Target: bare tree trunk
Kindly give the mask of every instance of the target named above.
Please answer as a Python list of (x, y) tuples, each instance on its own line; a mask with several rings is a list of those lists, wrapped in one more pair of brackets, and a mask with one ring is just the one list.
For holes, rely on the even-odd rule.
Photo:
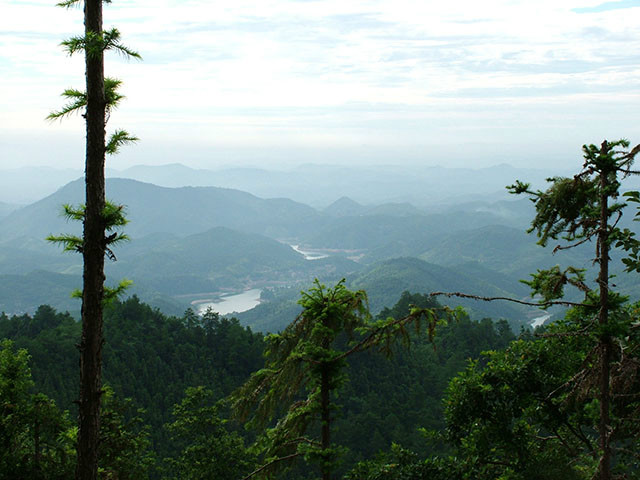
[[(76, 473), (76, 480), (96, 480), (98, 471), (99, 417), (101, 390), (102, 318), (103, 311), (104, 257), (105, 252), (104, 237), (105, 228), (102, 214), (105, 204), (105, 185), (104, 172), (105, 150), (105, 107), (103, 51), (96, 46), (92, 47), (87, 40), (86, 52), (86, 86), (87, 98), (86, 121), (86, 158), (85, 171), (86, 197), (83, 242), (83, 257), (82, 336), (80, 346), (80, 360), (81, 382), (79, 404), (79, 412), (78, 455)], [(102, 35), (102, 0), (85, 0), (85, 34), (88, 41), (91, 35)]]
[[(611, 480), (611, 459), (612, 455), (610, 441), (610, 368), (611, 342), (609, 336), (600, 336), (598, 348), (599, 352), (599, 402), (600, 406), (599, 431), (601, 455), (599, 467), (599, 480)], [(599, 274), (598, 280), (600, 293), (600, 306), (598, 320), (601, 327), (608, 323), (609, 269), (608, 216), (608, 195), (606, 191), (608, 186), (608, 176), (610, 172), (605, 170), (600, 172), (600, 221), (597, 244), (598, 252)], [(600, 155), (603, 157), (608, 154), (609, 148), (606, 141), (602, 143)]]

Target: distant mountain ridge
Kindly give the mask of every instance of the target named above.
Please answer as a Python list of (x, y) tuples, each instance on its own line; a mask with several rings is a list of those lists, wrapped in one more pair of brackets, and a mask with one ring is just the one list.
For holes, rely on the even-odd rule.
[[(169, 163), (165, 165), (136, 165), (122, 171), (107, 169), (107, 177), (127, 178), (172, 188), (188, 186), (215, 186), (242, 190), (264, 198), (285, 197), (320, 208), (324, 208), (339, 198), (347, 195), (359, 203), (367, 205), (408, 202), (420, 208), (434, 204), (449, 204), (481, 199), (494, 201), (506, 196), (504, 186), (521, 179), (533, 182), (535, 186), (542, 186), (546, 177), (553, 175), (563, 175), (562, 171), (551, 172), (532, 169), (524, 169), (503, 165), (487, 168), (472, 169), (402, 165), (382, 165), (360, 166), (304, 164), (288, 169), (243, 167), (208, 169), (194, 169), (178, 163)], [(36, 201), (54, 192), (65, 184), (84, 175), (82, 170), (28, 167), (9, 170), (0, 170), (0, 201), (25, 204)]]
[(12, 212), (22, 207), (22, 205), (6, 203), (4, 202), (0, 202), (0, 219), (3, 218), (7, 216)]
[(343, 196), (322, 210), (323, 213), (333, 217), (343, 217), (365, 215), (384, 215), (399, 216), (424, 215), (426, 212), (414, 206), (407, 202), (400, 203), (392, 202), (365, 206), (346, 196)]
[[(237, 190), (214, 187), (191, 187), (169, 188), (127, 179), (112, 178), (107, 180), (107, 196), (111, 201), (127, 206), (129, 223), (126, 228), (129, 235), (135, 237), (158, 232), (186, 235), (202, 232), (217, 225), (248, 232), (265, 234), (274, 237), (285, 237), (297, 232), (302, 232), (319, 217), (319, 213), (309, 206), (284, 198), (262, 199), (248, 193)], [(43, 238), (47, 235), (70, 231), (80, 232), (79, 224), (68, 223), (60, 216), (63, 204), (79, 204), (83, 201), (84, 184), (80, 179), (66, 185), (53, 194), (35, 203), (15, 211), (0, 221), (0, 242), (27, 236)]]
[[(425, 293), (434, 290), (454, 290), (489, 295), (526, 297), (527, 289), (517, 281), (538, 269), (560, 263), (581, 264), (591, 259), (579, 250), (553, 255), (535, 245), (536, 236), (523, 233), (533, 214), (533, 205), (526, 199), (464, 202), (462, 194), (452, 206), (443, 201), (419, 207), (398, 201), (366, 203), (357, 196), (360, 182), (321, 209), (286, 198), (263, 198), (241, 190), (209, 186), (165, 187), (126, 178), (107, 179), (107, 198), (126, 206), (130, 224), (124, 229), (134, 240), (116, 248), (117, 263), (106, 262), (109, 281), (129, 277), (136, 283), (132, 291), (148, 302), (179, 314), (190, 302), (179, 295), (272, 287), (296, 292), (309, 286), (315, 276), (328, 285), (346, 276), (351, 287), (368, 289), (374, 309), (393, 303), (404, 290)], [(81, 204), (85, 185), (81, 179), (71, 182), (45, 198), (0, 218), (0, 304), (13, 309), (38, 307), (33, 302), (51, 303), (61, 308), (72, 303), (67, 297), (71, 283), (78, 287), (82, 268), (81, 255), (66, 253), (43, 240), (48, 234), (81, 233), (81, 224), (60, 217), (62, 203)], [(332, 174), (344, 185), (341, 175), (350, 172), (349, 168), (304, 166), (302, 178), (288, 177), (294, 189), (309, 187), (307, 175), (318, 174), (317, 190)], [(523, 318), (524, 310), (505, 305), (468, 303), (477, 315)], [(134, 167), (130, 174), (140, 175), (148, 171), (175, 177), (196, 172), (202, 182), (211, 171), (196, 171), (178, 164), (163, 169)], [(272, 324), (284, 310), (290, 315), (296, 308), (290, 303), (282, 305), (264, 303), (259, 309)], [(625, 277), (625, 290), (634, 296), (638, 290), (635, 278)], [(286, 244), (298, 245), (300, 251), (328, 257), (310, 261)], [(257, 182), (264, 180), (264, 171), (239, 169)], [(406, 177), (406, 172), (391, 174), (383, 169), (392, 183)], [(34, 290), (17, 293), (12, 285)], [(369, 195), (381, 185), (374, 182), (369, 187)], [(369, 171), (358, 182), (374, 178)], [(454, 172), (440, 169), (444, 178)], [(43, 298), (48, 290), (54, 299)]]

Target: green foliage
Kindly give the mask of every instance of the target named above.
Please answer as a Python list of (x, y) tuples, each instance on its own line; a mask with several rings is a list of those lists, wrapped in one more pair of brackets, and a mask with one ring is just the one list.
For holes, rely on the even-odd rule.
[[(84, 37), (73, 37), (60, 43), (70, 56), (80, 51), (85, 51), (88, 57), (95, 57), (108, 50), (113, 50), (128, 58), (132, 58), (141, 59), (140, 54), (123, 45), (120, 41), (120, 33), (115, 27), (107, 31), (104, 31), (99, 34), (95, 32), (88, 32)], [(58, 4), (61, 6), (69, 6), (64, 4)]]
[[(177, 419), (171, 417), (172, 407), (183, 402), (185, 389), (193, 385), (205, 385), (206, 390), (220, 392), (205, 406), (213, 408), (218, 397), (229, 394), (263, 364), (262, 353), (264, 345), (261, 335), (239, 325), (236, 320), (223, 318), (212, 311), (201, 317), (188, 310), (182, 317), (167, 317), (132, 298), (123, 302), (116, 300), (106, 308), (104, 359), (106, 380), (120, 396), (132, 398), (132, 406), (124, 416), (126, 420), (138, 416), (151, 427), (150, 434), (157, 461), (167, 457), (175, 458), (187, 445), (172, 435), (162, 426)], [(514, 337), (504, 322), (495, 325), (490, 321), (475, 322), (462, 318), (437, 328), (434, 348), (423, 331), (418, 335), (413, 328), (408, 329), (413, 343), (409, 351), (396, 344), (390, 360), (371, 350), (349, 357), (344, 372), (348, 376), (333, 401), (341, 405), (332, 414), (334, 444), (347, 446), (350, 454), (343, 456), (345, 466), (335, 471), (337, 475), (357, 462), (369, 458), (396, 442), (424, 457), (432, 451), (446, 452), (448, 447), (427, 445), (417, 426), (439, 431), (444, 428), (442, 398), (449, 379), (464, 368), (469, 358), (476, 358), (481, 351), (504, 347)], [(31, 367), (36, 387), (54, 399), (65, 409), (75, 409), (77, 366), (75, 355), (80, 328), (71, 316), (42, 305), (34, 315), (0, 316), (0, 338), (9, 337), (32, 354)], [(409, 315), (412, 308), (438, 308), (430, 296), (405, 292), (394, 307), (385, 309), (376, 319), (394, 318), (401, 319)], [(304, 467), (291, 473), (292, 478), (309, 478), (312, 469)], [(347, 336), (339, 335), (335, 347), (344, 350), (349, 348)], [(155, 465), (150, 474), (152, 478), (160, 477)], [(144, 407), (146, 412), (136, 414), (136, 407)], [(316, 432), (317, 424), (312, 424), (309, 435)], [(225, 410), (215, 406), (221, 417)], [(231, 431), (231, 424), (222, 425)]]
[(259, 469), (260, 475), (268, 474), (282, 465), (282, 461), (301, 456), (320, 465), (323, 472), (332, 469), (340, 450), (319, 441), (305, 436), (310, 426), (322, 417), (324, 422), (328, 422), (327, 412), (336, 408), (331, 401), (331, 393), (340, 387), (345, 381), (344, 369), (347, 356), (357, 350), (338, 351), (334, 344), (339, 335), (346, 335), (352, 338), (368, 325), (370, 316), (367, 306), (366, 295), (363, 291), (352, 292), (347, 289), (342, 281), (332, 288), (328, 288), (316, 281), (315, 286), (307, 292), (302, 292), (300, 301), (303, 311), (281, 334), (271, 334), (266, 337), (265, 367), (252, 375), (248, 382), (232, 395), (233, 409), (241, 419), (252, 418), (251, 425), (261, 428), (269, 424), (284, 406), (286, 412), (277, 422), (275, 426), (266, 430), (259, 441), (257, 447), (264, 459), (264, 468)]
[[(129, 240), (129, 236), (117, 230), (128, 223), (124, 213), (124, 206), (115, 204), (107, 201), (103, 210), (102, 216), (104, 224), (105, 236), (104, 241), (105, 255), (115, 262), (116, 257), (110, 246), (112, 246)], [(74, 235), (62, 234), (56, 236), (50, 235), (45, 239), (49, 242), (63, 246), (63, 251), (71, 251), (83, 253), (84, 239)], [(103, 286), (103, 304), (107, 304), (123, 295), (133, 282), (124, 278), (115, 287)], [(84, 221), (85, 215), (85, 205), (81, 205), (76, 208), (67, 204), (63, 206), (63, 215), (68, 219), (78, 221)], [(71, 297), (82, 299), (82, 290), (76, 289), (71, 292)]]
[[(393, 351), (393, 356), (388, 359), (373, 352), (366, 352), (349, 358), (349, 380), (342, 389), (340, 394), (341, 414), (336, 420), (336, 442), (350, 447), (349, 464), (371, 458), (379, 452), (388, 449), (393, 441), (423, 457), (450, 452), (451, 448), (438, 438), (428, 443), (419, 428), (439, 432), (445, 429), (442, 400), (450, 379), (465, 368), (469, 359), (477, 359), (482, 351), (506, 347), (514, 337), (506, 322), (495, 324), (487, 319), (477, 323), (464, 317), (447, 325), (439, 325), (432, 345), (424, 334), (411, 333), (411, 350), (397, 346)], [(380, 317), (391, 316), (402, 319), (411, 312), (411, 305), (423, 307), (438, 307), (431, 296), (405, 293), (394, 307), (381, 312)]]
[(541, 298), (540, 303), (545, 304), (564, 297), (564, 286), (568, 284), (577, 288), (586, 294), (591, 291), (585, 282), (585, 270), (569, 267), (561, 271), (559, 266), (555, 266), (547, 270), (538, 270), (536, 274), (531, 274), (532, 281), (521, 281), (531, 288), (531, 296), (540, 295)]
[(25, 478), (42, 479), (66, 479), (73, 475), (74, 449), (74, 439), (71, 433), (72, 429), (68, 416), (57, 409), (54, 402), (42, 394), (32, 394), (33, 383), (28, 365), (29, 357), (25, 349), (16, 351), (11, 341), (5, 340), (0, 343), (0, 478), (5, 479)]
[(586, 449), (587, 456), (593, 453), (594, 443), (582, 432), (580, 420), (585, 418), (584, 406), (569, 408), (556, 395), (579, 367), (582, 359), (579, 353), (568, 349), (558, 341), (516, 341), (505, 351), (496, 351), (488, 353), (488, 361), (483, 368), (476, 361), (450, 383), (446, 399), (447, 436), (458, 448), (458, 455), (466, 459), (468, 472), (473, 470), (475, 478), (484, 479), (504, 478), (529, 479), (583, 478), (580, 473), (581, 465), (572, 461), (576, 453)]
[(529, 232), (535, 231), (540, 239), (538, 243), (545, 247), (549, 239), (556, 239), (561, 234), (565, 234), (564, 238), (570, 241), (592, 235), (594, 226), (592, 218), (594, 213), (597, 214), (597, 206), (598, 196), (597, 184), (594, 179), (577, 176), (573, 178), (552, 177), (547, 180), (553, 185), (545, 192), (540, 191), (534, 192), (530, 191), (528, 185), (518, 182), (512, 186), (508, 187), (512, 193), (528, 193), (534, 196), (532, 200), (536, 205), (537, 214), (532, 223)]
[[(303, 311), (283, 332), (266, 336), (265, 367), (252, 375), (248, 382), (232, 395), (233, 409), (241, 419), (251, 418), (250, 425), (260, 428), (273, 424), (274, 419), (284, 409), (274, 426), (266, 429), (257, 443), (258, 451), (263, 455), (263, 465), (251, 475), (269, 475), (286, 461), (302, 456), (308, 461), (319, 464), (323, 478), (330, 478), (330, 472), (335, 470), (338, 458), (344, 450), (330, 443), (330, 426), (338, 407), (334, 402), (337, 390), (343, 386), (347, 378), (345, 370), (349, 356), (374, 348), (389, 355), (400, 338), (408, 345), (411, 331), (418, 335), (426, 329), (428, 341), (433, 341), (436, 326), (455, 314), (449, 310), (411, 305), (408, 314), (402, 318), (381, 318), (372, 322), (368, 309), (365, 291), (349, 291), (341, 280), (334, 288), (328, 288), (316, 281), (315, 286), (302, 294), (300, 301)], [(315, 425), (321, 428), (320, 439), (306, 437), (307, 432)], [(411, 324), (416, 328), (409, 330)]]
[(248, 473), (253, 466), (253, 455), (245, 448), (243, 439), (235, 432), (229, 432), (226, 426), (226, 421), (220, 418), (221, 405), (215, 402), (215, 396), (212, 391), (201, 386), (187, 388), (184, 399), (173, 407), (174, 421), (166, 425), (174, 444), (180, 446), (173, 456), (164, 460), (168, 466), (168, 479), (201, 480), (211, 479), (228, 480), (238, 480)]
[[(75, 89), (67, 89), (63, 91), (62, 96), (70, 101), (58, 111), (51, 112), (46, 118), (51, 121), (61, 119), (75, 113), (80, 113), (87, 105), (87, 96), (85, 92)], [(111, 110), (117, 108), (120, 102), (125, 96), (119, 93), (118, 89), (121, 85), (123, 81), (105, 76), (104, 82), (106, 109), (107, 117)]]
[[(77, 428), (72, 425), (67, 412), (61, 412), (53, 401), (42, 393), (32, 394), (34, 383), (28, 366), (29, 356), (25, 349), (15, 350), (10, 340), (4, 340), (0, 345), (0, 451), (0, 479), (29, 478), (47, 480), (73, 478), (76, 454), (75, 449)], [(149, 468), (154, 461), (149, 449), (150, 445), (148, 428), (142, 426), (142, 418), (129, 415), (131, 400), (119, 401), (110, 387), (105, 387), (102, 402), (99, 478), (130, 480), (147, 478)], [(44, 326), (42, 333), (49, 333), (50, 326)], [(50, 313), (40, 309), (40, 315), (45, 316)]]
[[(129, 240), (129, 236), (117, 230), (128, 223), (124, 213), (125, 209), (124, 205), (118, 205), (107, 201), (103, 210), (102, 217), (105, 227), (105, 232), (112, 233), (105, 236), (104, 244), (106, 249), (106, 253), (110, 258), (115, 259), (115, 256), (111, 250), (110, 246)], [(63, 251), (73, 251), (83, 253), (83, 238), (72, 235), (62, 234), (57, 236), (50, 235), (46, 238), (49, 242), (63, 246)], [(81, 205), (77, 208), (65, 203), (62, 215), (69, 220), (71, 220), (83, 222), (85, 217), (85, 205)]]
[[(583, 146), (585, 162), (582, 171), (572, 178), (555, 177), (548, 180), (551, 184), (546, 191), (531, 191), (528, 185), (519, 181), (509, 187), (512, 193), (528, 193), (535, 205), (536, 213), (529, 231), (536, 231), (543, 247), (551, 240), (562, 239), (553, 252), (574, 247), (595, 239), (595, 259), (599, 271), (593, 291), (586, 283), (584, 270), (571, 267), (562, 271), (558, 266), (537, 272), (527, 284), (532, 288), (532, 295), (541, 295), (542, 303), (553, 304), (563, 297), (565, 284), (577, 287), (585, 296), (558, 329), (546, 335), (546, 339), (513, 346), (516, 357), (493, 356), (482, 376), (470, 371), (451, 385), (450, 400), (455, 407), (447, 410), (451, 434), (468, 458), (481, 458), (481, 473), (490, 479), (504, 474), (510, 478), (548, 478), (569, 477), (582, 478), (586, 471), (589, 477), (610, 480), (614, 470), (624, 464), (626, 445), (635, 438), (618, 425), (640, 423), (637, 412), (629, 415), (628, 403), (633, 404), (638, 391), (635, 376), (622, 387), (615, 381), (622, 365), (637, 364), (638, 358), (630, 325), (635, 321), (633, 312), (625, 303), (627, 298), (611, 290), (609, 267), (611, 248), (618, 248), (629, 254), (623, 261), (628, 272), (636, 270), (640, 243), (630, 230), (617, 227), (627, 203), (619, 201), (621, 181), (629, 175), (640, 173), (630, 170), (635, 157), (640, 151), (640, 145), (628, 152), (629, 142), (623, 139), (610, 143), (605, 140), (599, 147), (594, 145)], [(550, 353), (551, 360), (540, 373), (521, 361), (532, 356), (538, 360), (546, 359)], [(535, 393), (522, 389), (519, 374), (526, 372), (527, 385), (535, 384)], [(568, 368), (556, 380), (547, 376), (555, 368)], [(577, 338), (583, 343), (579, 349), (575, 344), (559, 343), (566, 338)], [(640, 199), (636, 191), (625, 194), (632, 203)], [(479, 421), (475, 411), (487, 416), (485, 421)], [(620, 398), (624, 415), (618, 412)], [(539, 348), (532, 353), (524, 348)], [(562, 357), (552, 357), (562, 351)]]
[[(601, 194), (615, 200), (619, 197), (620, 182), (618, 176), (625, 177), (633, 173), (630, 169), (635, 156), (638, 152), (637, 148), (630, 152), (618, 150), (618, 147), (627, 148), (630, 144), (625, 139), (609, 143), (605, 141), (600, 148), (592, 144), (583, 146), (585, 162), (583, 170), (572, 178), (554, 177), (547, 180), (552, 184), (546, 191), (531, 191), (529, 185), (519, 181), (507, 188), (514, 194), (528, 193), (536, 208), (536, 215), (531, 224), (530, 232), (535, 231), (540, 239), (539, 244), (545, 247), (549, 240), (561, 238), (569, 242), (590, 238), (599, 232)], [(607, 206), (607, 219), (618, 216), (627, 203), (612, 203)], [(600, 185), (600, 174), (608, 180), (604, 192)], [(634, 194), (630, 194), (628, 198), (634, 198)], [(613, 226), (612, 231), (617, 229)]]
[(110, 155), (114, 155), (118, 153), (121, 146), (137, 142), (140, 138), (130, 135), (126, 130), (116, 130), (110, 137), (105, 147), (105, 152)]
[[(613, 232), (612, 239), (616, 248), (620, 248), (626, 252), (628, 256), (622, 260), (625, 266), (625, 271), (640, 273), (640, 242), (635, 236), (635, 232), (625, 228)], [(640, 204), (640, 192), (636, 191), (631, 191), (623, 194), (627, 201), (633, 203)], [(634, 217), (634, 221), (640, 220), (640, 208), (638, 208)]]
[(151, 445), (148, 425), (144, 426), (142, 416), (144, 412), (139, 410), (133, 414), (130, 411), (133, 403), (131, 399), (120, 400), (115, 394), (112, 388), (108, 385), (103, 388), (101, 411), (100, 440), (99, 453), (100, 457), (98, 474), (100, 479), (138, 480), (139, 479), (148, 478), (149, 471), (154, 462), (154, 456), (150, 449)]
[(359, 463), (344, 476), (344, 480), (450, 480), (464, 478), (464, 466), (452, 458), (430, 458), (426, 460), (420, 460), (418, 455), (393, 443), (390, 453), (381, 453), (377, 458)]

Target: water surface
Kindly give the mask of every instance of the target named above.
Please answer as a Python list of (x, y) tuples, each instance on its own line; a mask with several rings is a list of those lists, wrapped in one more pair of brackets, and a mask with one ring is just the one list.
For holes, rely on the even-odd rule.
[(199, 303), (197, 306), (197, 310), (198, 314), (204, 314), (209, 307), (222, 315), (238, 312), (237, 313), (246, 311), (252, 309), (260, 303), (259, 301), (262, 290), (260, 289), (252, 289), (236, 294), (223, 295), (217, 302), (211, 302)]

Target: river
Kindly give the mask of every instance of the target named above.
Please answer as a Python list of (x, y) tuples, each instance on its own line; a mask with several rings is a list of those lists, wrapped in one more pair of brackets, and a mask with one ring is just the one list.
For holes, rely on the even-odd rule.
[(547, 314), (533, 319), (530, 323), (531, 327), (534, 328), (541, 326), (549, 319), (551, 318), (551, 314)]
[(262, 290), (260, 289), (251, 289), (238, 294), (233, 294), (223, 295), (218, 301), (201, 303), (195, 305), (197, 309), (197, 313), (201, 315), (210, 307), (215, 311), (223, 315), (225, 315), (236, 312), (243, 312), (252, 309), (260, 303), (259, 301)]
[(303, 250), (299, 248), (299, 245), (289, 245), (293, 250), (303, 255), (306, 260), (316, 260), (329, 257), (329, 255), (322, 253), (318, 251), (310, 250)]

